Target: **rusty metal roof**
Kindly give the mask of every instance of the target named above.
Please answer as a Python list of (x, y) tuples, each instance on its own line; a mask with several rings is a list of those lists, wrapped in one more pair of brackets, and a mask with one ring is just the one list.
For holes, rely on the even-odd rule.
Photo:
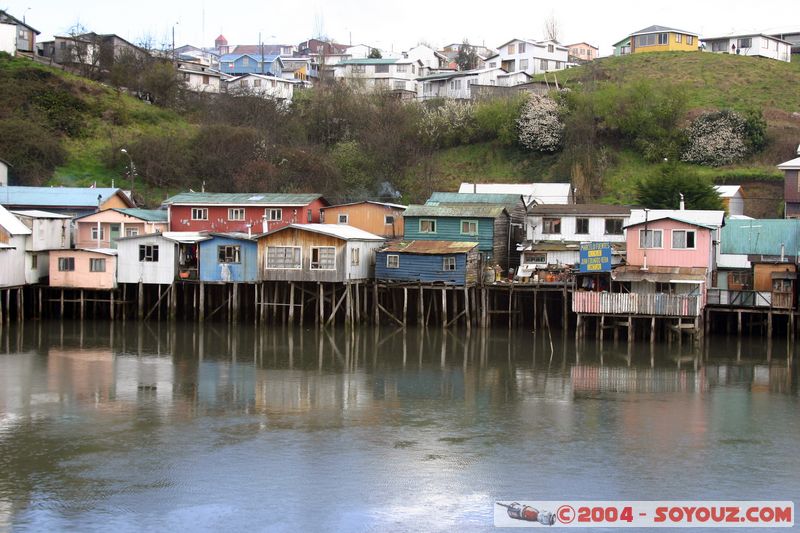
[(617, 267), (612, 270), (612, 278), (616, 281), (642, 281), (668, 283), (673, 282), (702, 282), (706, 281), (707, 269), (703, 267), (680, 267), (658, 266), (651, 266), (646, 270), (642, 270), (642, 267), (637, 265), (626, 265)]
[(493, 204), (471, 204), (467, 205), (441, 205), (437, 206), (427, 205), (410, 205), (404, 213), (404, 217), (460, 217), (483, 218), (495, 218), (508, 211), (503, 207)]
[(380, 251), (395, 253), (399, 252), (415, 254), (422, 254), (433, 255), (444, 254), (467, 253), (479, 245), (478, 242), (437, 241), (436, 241), (398, 241), (390, 244)]

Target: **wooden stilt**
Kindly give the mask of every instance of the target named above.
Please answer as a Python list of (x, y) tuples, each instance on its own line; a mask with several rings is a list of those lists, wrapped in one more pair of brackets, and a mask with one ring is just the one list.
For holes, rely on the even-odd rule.
[(372, 303), (373, 309), (373, 322), (376, 327), (380, 324), (379, 305), (379, 295), (377, 282), (373, 282), (373, 299)]
[(295, 317), (295, 286), (293, 282), (290, 282), (289, 287), (290, 294), (289, 305), (289, 324), (293, 326)]
[(198, 319), (202, 322), (205, 318), (205, 283), (202, 281), (198, 284), (199, 296)]
[(632, 315), (628, 315), (628, 345), (632, 344), (634, 340), (634, 336), (633, 323)]
[(84, 321), (85, 313), (84, 315), (85, 309), (84, 289), (81, 289), (79, 295), (80, 293), (80, 319)]
[(737, 336), (741, 338), (742, 330), (742, 312), (738, 310), (737, 315)]
[(466, 316), (466, 324), (468, 331), (471, 329), (471, 325), (470, 300), (470, 293), (469, 289), (465, 286), (463, 290), (464, 297), (464, 301)]
[(360, 322), (361, 320), (360, 291), (360, 283), (356, 282), (355, 285), (355, 304), (354, 302), (355, 320), (356, 322)]
[(144, 314), (144, 285), (140, 280), (138, 283), (138, 299), (137, 303), (138, 305), (137, 318), (142, 321)]
[(767, 331), (767, 335), (770, 340), (772, 339), (773, 331), (773, 314), (770, 310), (768, 313)]
[(408, 300), (408, 291), (407, 287), (403, 287), (403, 312), (402, 319), (403, 327), (407, 327)]
[(324, 289), (322, 283), (318, 282), (317, 284), (318, 288), (318, 311), (316, 323), (321, 326), (324, 322)]
[(446, 289), (443, 288), (441, 291), (441, 296), (442, 310), (441, 317), (443, 329), (447, 327), (447, 321), (448, 323), (447, 316), (448, 312), (447, 307), (447, 298)]
[[(115, 291), (112, 290), (110, 293), (110, 300), (109, 313), (112, 323), (115, 318)], [(113, 324), (111, 327), (113, 328)]]
[(424, 328), (426, 326), (424, 312), (424, 290), (420, 282), (418, 286), (418, 300), (417, 304), (418, 312), (417, 325)]
[(650, 343), (651, 347), (655, 344), (656, 330), (656, 319), (654, 315), (651, 319)]
[(60, 291), (60, 318), (64, 318), (64, 290), (63, 287)]

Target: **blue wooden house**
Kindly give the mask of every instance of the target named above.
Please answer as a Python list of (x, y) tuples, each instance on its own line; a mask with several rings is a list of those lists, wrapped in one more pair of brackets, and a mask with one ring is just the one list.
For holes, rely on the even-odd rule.
[(498, 264), (504, 269), (508, 268), (509, 249), (515, 244), (508, 238), (511, 222), (507, 209), (499, 205), (466, 204), (468, 205), (412, 205), (404, 212), (404, 241), (438, 241), (477, 242), (481, 260), (485, 264)]
[(281, 78), (283, 69), (283, 62), (279, 55), (242, 54), (227, 54), (220, 57), (219, 62), (219, 69), (221, 73), (231, 75), (258, 74), (270, 75)]
[(254, 282), (258, 280), (258, 271), (257, 267), (258, 251), (257, 243), (246, 234), (236, 233), (208, 233), (208, 239), (199, 242), (199, 280), (207, 282)]
[(476, 283), (479, 275), (480, 264), (477, 242), (431, 241), (403, 241), (390, 244), (376, 253), (375, 276), (377, 280), (386, 281), (441, 283), (462, 286)]

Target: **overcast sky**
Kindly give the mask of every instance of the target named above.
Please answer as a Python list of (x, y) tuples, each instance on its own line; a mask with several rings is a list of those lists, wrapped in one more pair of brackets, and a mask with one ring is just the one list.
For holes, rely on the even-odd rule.
[(552, 15), (559, 24), (561, 42), (565, 44), (585, 41), (600, 47), (602, 56), (610, 53), (612, 44), (636, 30), (655, 24), (683, 29), (708, 36), (773, 28), (800, 27), (800, 2), (796, 0), (769, 0), (758, 2), (750, 0), (675, 0), (659, 3), (636, 0), (595, 1), (576, 0), (542, 2), (537, 0), (499, 2), (465, 0), (457, 1), (406, 0), (399, 2), (353, 0), (261, 1), (250, 0), (228, 1), (140, 0), (121, 2), (113, 0), (0, 0), (0, 7), (20, 19), (25, 16), (28, 23), (42, 32), (38, 40), (48, 40), (55, 34), (66, 34), (76, 22), (97, 33), (115, 33), (136, 43), (149, 36), (152, 41), (169, 45), (174, 26), (176, 45), (212, 46), (214, 38), (222, 32), (231, 44), (257, 44), (259, 31), (265, 43), (296, 44), (321, 32), (340, 42), (371, 45), (387, 50), (401, 51), (423, 41), (438, 46), (465, 40), (495, 48), (513, 38), (542, 39), (544, 20)]

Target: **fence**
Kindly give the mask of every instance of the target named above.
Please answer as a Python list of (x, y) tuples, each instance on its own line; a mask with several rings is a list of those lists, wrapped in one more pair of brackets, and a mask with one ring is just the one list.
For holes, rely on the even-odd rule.
[(684, 295), (619, 293), (595, 292), (578, 292), (573, 293), (572, 311), (576, 313), (632, 315), (663, 316), (699, 316), (701, 311), (701, 297)]

